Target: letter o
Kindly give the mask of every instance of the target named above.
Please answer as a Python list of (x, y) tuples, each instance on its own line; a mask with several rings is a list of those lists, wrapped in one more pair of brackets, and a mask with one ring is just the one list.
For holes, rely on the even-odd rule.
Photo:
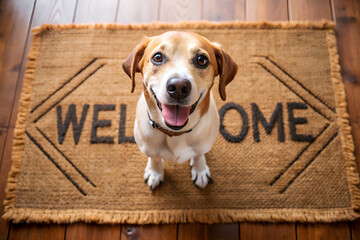
[[(226, 141), (233, 143), (238, 143), (244, 140), (247, 134), (249, 129), (248, 118), (246, 111), (239, 105), (235, 103), (227, 103), (219, 110), (220, 120), (220, 132)], [(232, 135), (228, 132), (223, 124), (224, 117), (227, 111), (231, 110), (229, 109), (235, 109), (240, 115), (243, 121), (242, 127), (240, 132), (237, 136)]]

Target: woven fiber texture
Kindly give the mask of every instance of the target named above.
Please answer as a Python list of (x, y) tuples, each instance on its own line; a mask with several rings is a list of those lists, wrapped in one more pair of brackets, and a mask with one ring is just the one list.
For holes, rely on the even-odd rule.
[[(139, 224), (193, 222), (211, 223), (241, 221), (272, 221), (328, 222), (356, 219), (360, 199), (352, 138), (336, 47), (336, 40), (332, 23), (325, 22), (307, 23), (248, 23), (232, 22), (224, 24), (201, 22), (193, 23), (139, 25), (45, 25), (33, 30), (33, 40), (28, 59), (13, 144), (13, 163), (8, 182), (4, 218), (15, 221), (68, 223), (78, 221), (105, 223), (135, 223)], [(165, 182), (152, 193), (144, 183), (143, 174), (147, 159), (139, 150), (132, 137), (136, 104), (142, 90), (141, 74), (137, 74), (135, 92), (130, 94), (131, 82), (122, 69), (122, 63), (143, 36), (155, 36), (169, 30), (192, 31), (222, 45), (238, 65), (239, 70), (234, 80), (227, 87), (227, 102), (220, 101), (216, 78), (213, 92), (221, 119), (220, 133), (212, 149), (206, 156), (214, 182), (204, 190), (196, 189), (191, 180), (189, 164), (165, 163)]]

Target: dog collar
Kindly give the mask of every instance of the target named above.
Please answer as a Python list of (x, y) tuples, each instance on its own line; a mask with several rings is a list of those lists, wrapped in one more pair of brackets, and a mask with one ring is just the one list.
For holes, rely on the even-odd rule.
[(157, 123), (152, 120), (150, 115), (149, 112), (147, 112), (149, 120), (150, 125), (155, 129), (155, 128), (162, 132), (171, 137), (175, 136), (179, 136), (183, 134), (188, 133), (192, 131), (192, 129), (186, 131), (180, 132), (174, 132), (167, 130), (163, 128)]

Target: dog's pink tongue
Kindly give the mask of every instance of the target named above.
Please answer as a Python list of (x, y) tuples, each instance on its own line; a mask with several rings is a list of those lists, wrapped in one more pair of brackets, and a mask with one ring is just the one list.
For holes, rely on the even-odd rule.
[(185, 107), (176, 105), (167, 105), (163, 104), (162, 107), (162, 113), (164, 118), (167, 123), (173, 126), (183, 126), (186, 122), (189, 116), (190, 112), (190, 107)]

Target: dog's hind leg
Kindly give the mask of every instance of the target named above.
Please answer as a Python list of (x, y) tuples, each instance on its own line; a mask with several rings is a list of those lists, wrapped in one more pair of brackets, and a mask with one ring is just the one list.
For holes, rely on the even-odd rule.
[(211, 178), (211, 176), (209, 168), (206, 163), (206, 160), (204, 155), (200, 155), (193, 158), (192, 158), (190, 162), (192, 179), (195, 186), (201, 189), (204, 189), (208, 184), (214, 182)]
[(164, 181), (164, 174), (163, 159), (159, 158), (150, 158), (149, 156), (148, 160), (144, 175), (145, 183), (149, 186), (150, 190), (153, 190), (158, 186)]

